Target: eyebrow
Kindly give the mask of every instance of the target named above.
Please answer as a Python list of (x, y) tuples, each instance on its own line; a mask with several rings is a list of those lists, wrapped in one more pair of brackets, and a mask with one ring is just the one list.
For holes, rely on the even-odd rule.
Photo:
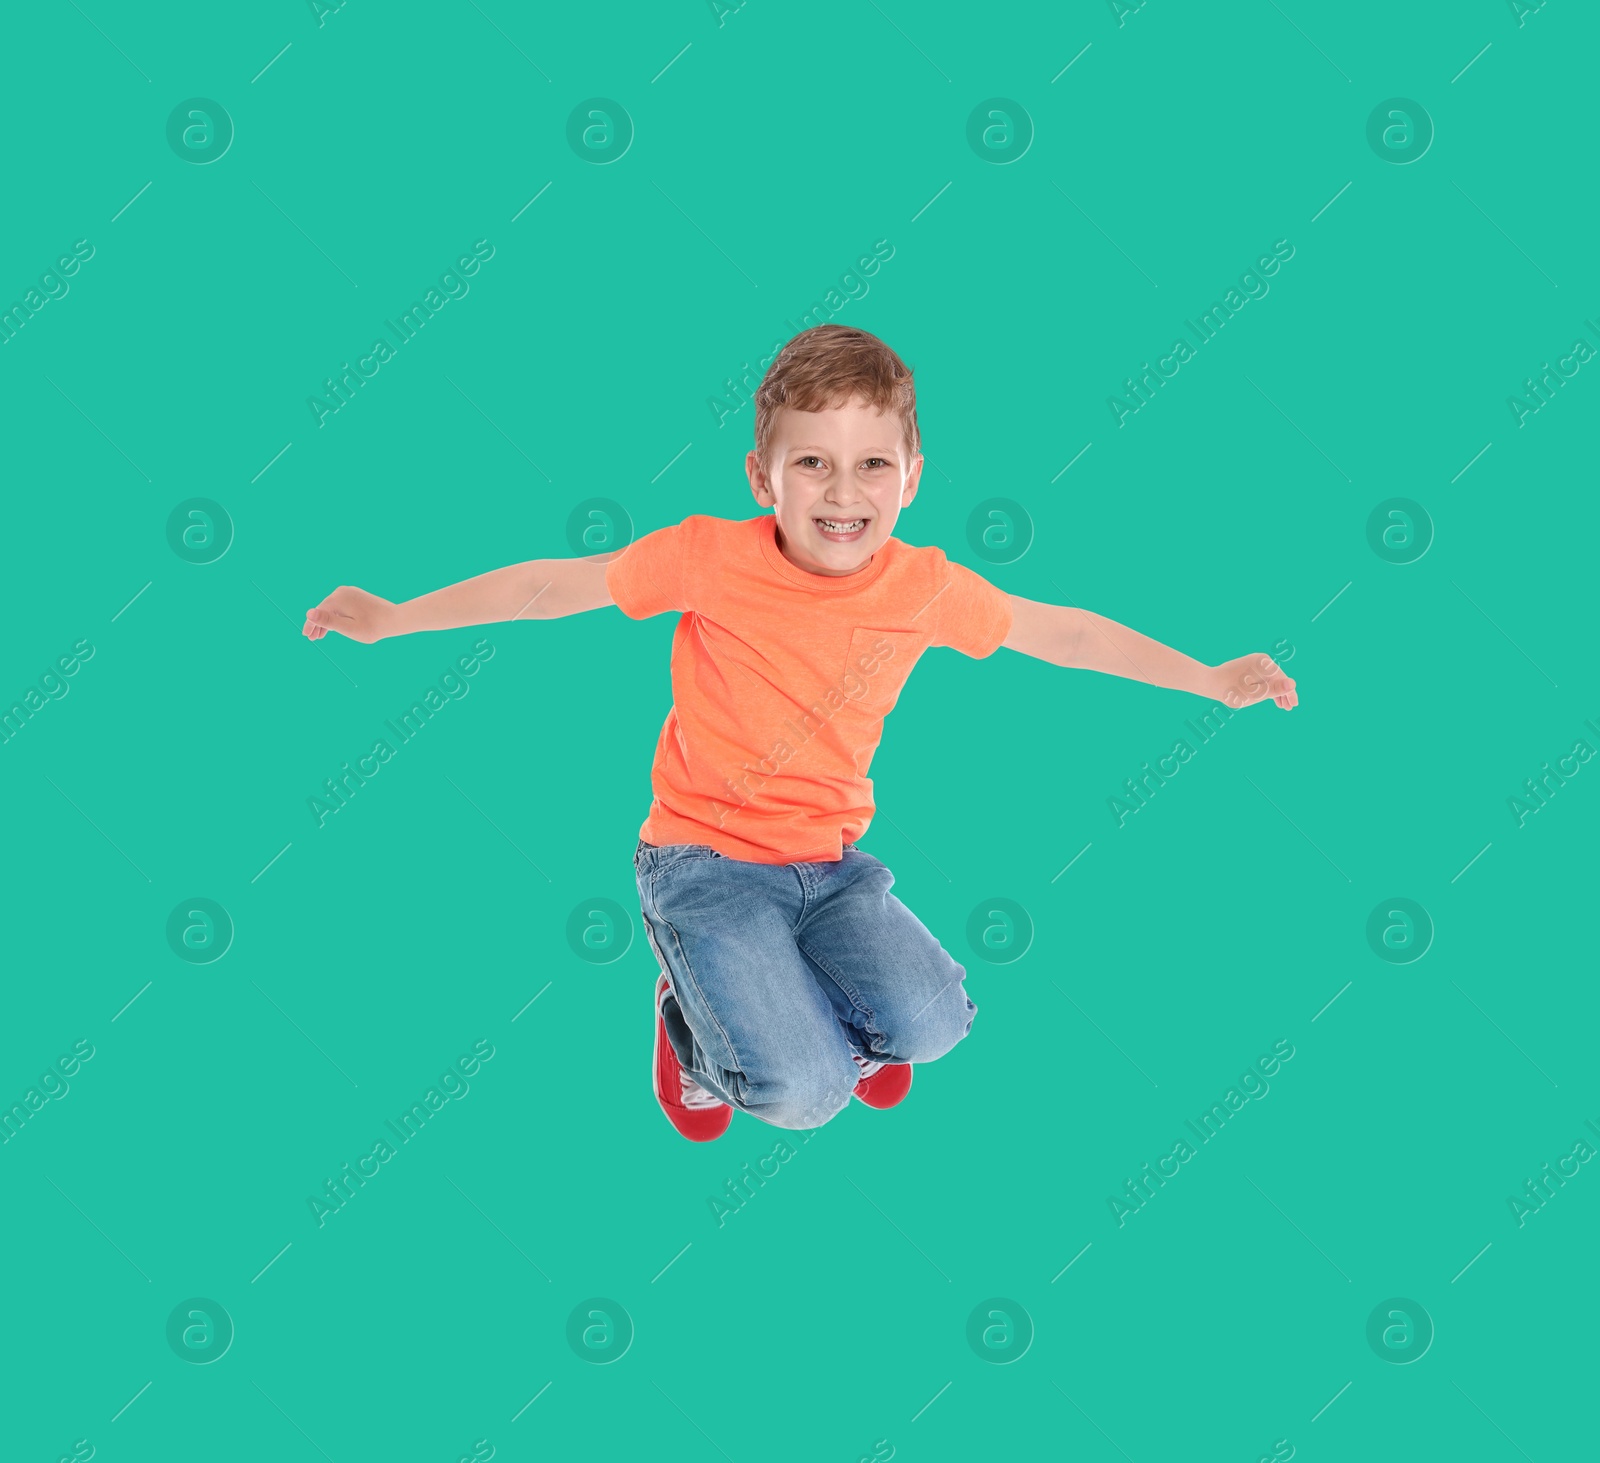
[[(891, 457), (896, 455), (895, 449), (878, 446), (869, 446), (861, 449), (864, 454), (883, 457)], [(812, 453), (826, 452), (828, 449), (819, 446), (802, 444), (788, 449), (789, 453), (799, 452)]]

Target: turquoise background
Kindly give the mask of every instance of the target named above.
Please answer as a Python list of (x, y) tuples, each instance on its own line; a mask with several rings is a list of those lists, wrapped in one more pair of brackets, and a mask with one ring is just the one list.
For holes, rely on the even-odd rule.
[[(1600, 349), (1592, 9), (1573, 4), (1015, 6), (805, 5), (565, 7), (271, 4), (235, 11), (89, 2), (11, 11), (0, 300), (17, 300), (81, 238), (95, 253), (0, 352), (7, 424), (1, 699), (11, 705), (80, 639), (95, 653), (0, 749), (7, 824), (0, 1105), (10, 1107), (81, 1039), (95, 1054), (0, 1150), (7, 1234), (0, 1382), (6, 1458), (231, 1459), (546, 1457), (793, 1460), (1256, 1457), (1557, 1458), (1591, 1449), (1600, 1165), (1588, 1163), (1520, 1226), (1507, 1201), (1599, 1123), (1593, 911), (1598, 770), (1580, 771), (1519, 826), (1506, 801), (1600, 723), (1592, 586), (1600, 359), (1519, 424), (1506, 400), (1581, 339)], [(894, 254), (834, 319), (879, 333), (916, 369), (927, 470), (900, 528), (1026, 597), (1085, 605), (1211, 662), (1278, 646), (1302, 704), (1239, 715), (1120, 828), (1107, 803), (1204, 708), (1196, 698), (1023, 659), (930, 652), (900, 700), (874, 767), (881, 815), (863, 842), (969, 974), (973, 1034), (888, 1113), (854, 1105), (802, 1143), (741, 1115), (714, 1145), (681, 1142), (650, 1095), (653, 979), (629, 866), (668, 690), (669, 617), (635, 625), (616, 612), (361, 645), (300, 638), (302, 612), (339, 583), (402, 599), (511, 561), (568, 554), (567, 516), (587, 498), (615, 499), (640, 533), (699, 511), (745, 518), (753, 413), (710, 404), (882, 239)], [(305, 401), (481, 238), (496, 250), (457, 299), (320, 428)], [(495, 649), (454, 702), (322, 828), (306, 803), (480, 637)], [(1121, 427), (1107, 402), (1280, 239), (1296, 249), (1260, 296)], [(1109, 1202), (1280, 1039), (1295, 1049), (1263, 1094), (1120, 1226)], [(481, 1040), (495, 1051), (457, 1098), (319, 1228), (307, 1202)], [(1422, 558), (1395, 565), (1368, 546), (1368, 514), (1396, 496), (1423, 504), (1435, 529)], [(968, 514), (994, 496), (1023, 505), (1035, 531), (1021, 559), (992, 566), (968, 542)], [(221, 503), (234, 525), (226, 554), (196, 565), (168, 546), (167, 517), (192, 497)], [(1432, 117), (1430, 150), (1403, 167), (1368, 146), (1368, 114), (1400, 95)], [(1367, 942), (1368, 915), (1402, 897), (1426, 909), (1434, 937), (1421, 960), (1390, 964)], [(232, 117), (232, 146), (203, 167), (168, 146), (168, 114), (200, 95)], [(628, 152), (601, 166), (568, 145), (568, 114), (599, 95), (632, 118)], [(1367, 1344), (1368, 1316), (1394, 1296), (1431, 1318), (1432, 1346), (1406, 1366)], [(1004, 166), (966, 141), (973, 109), (997, 96), (1031, 119), (1032, 145)], [(168, 915), (206, 898), (234, 932), (221, 959), (189, 964), (167, 942)], [(1007, 899), (1034, 931), (1022, 959), (993, 965), (967, 943), (972, 911)], [(166, 1338), (173, 1309), (199, 1296), (234, 1335), (211, 1365), (188, 1365)], [(630, 914), (607, 964), (580, 959), (567, 920), (605, 898)], [(798, 1149), (720, 1228), (708, 1202), (784, 1137)], [(568, 1315), (599, 1296), (627, 1352), (569, 1345)], [(995, 1297), (1027, 1352), (968, 1345), (968, 1316)]]

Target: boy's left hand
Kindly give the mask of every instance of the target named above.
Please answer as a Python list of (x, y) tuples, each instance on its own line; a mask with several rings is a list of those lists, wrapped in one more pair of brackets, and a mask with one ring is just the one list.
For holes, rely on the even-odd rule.
[(1291, 709), (1298, 704), (1296, 685), (1266, 653), (1252, 653), (1213, 667), (1214, 697), (1230, 707), (1239, 708), (1271, 697), (1281, 709)]

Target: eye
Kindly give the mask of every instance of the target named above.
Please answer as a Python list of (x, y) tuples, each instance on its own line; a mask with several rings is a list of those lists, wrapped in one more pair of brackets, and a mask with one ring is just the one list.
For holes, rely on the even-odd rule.
[(820, 462), (820, 459), (814, 455), (810, 455), (799, 459), (799, 464), (804, 465), (808, 463)]
[(867, 460), (868, 463), (878, 463), (886, 466), (887, 464), (886, 460), (878, 457), (872, 457)]

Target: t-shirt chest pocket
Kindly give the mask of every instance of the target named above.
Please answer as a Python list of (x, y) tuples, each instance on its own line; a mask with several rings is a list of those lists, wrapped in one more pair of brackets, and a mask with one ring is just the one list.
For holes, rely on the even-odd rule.
[(923, 649), (928, 645), (927, 637), (919, 632), (862, 627), (852, 631), (847, 656), (838, 687), (847, 705), (856, 706), (874, 716), (881, 717), (891, 709)]

